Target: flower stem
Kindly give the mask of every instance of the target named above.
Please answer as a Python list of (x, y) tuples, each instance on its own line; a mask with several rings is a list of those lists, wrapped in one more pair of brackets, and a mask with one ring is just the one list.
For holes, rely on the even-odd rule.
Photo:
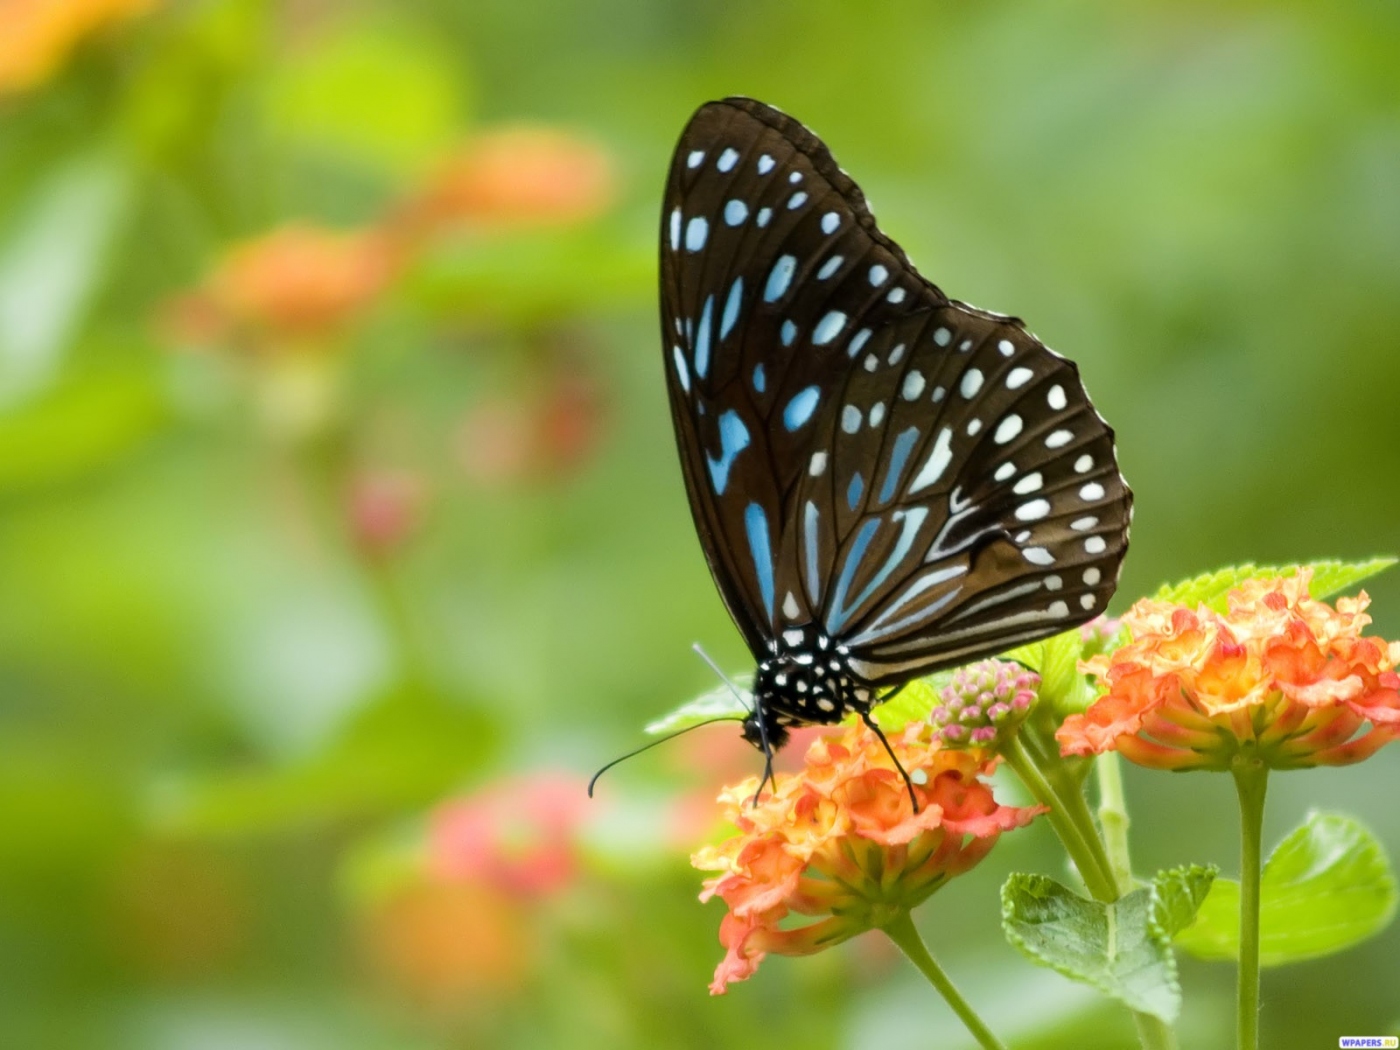
[(1051, 785), (1018, 737), (1013, 737), (1003, 749), (1003, 756), (1037, 801), (1049, 809), (1048, 818), (1094, 899), (1110, 903), (1120, 895), (1111, 875), (1111, 871), (1100, 840), (1080, 795), (1080, 807), (1075, 807)]
[(897, 917), (882, 927), (887, 936), (901, 949), (946, 1001), (976, 1040), (986, 1050), (1005, 1050), (1004, 1044), (1000, 1042), (962, 996), (929, 952), (917, 930), (908, 911), (901, 911)]
[(1127, 810), (1119, 758), (1116, 752), (1109, 751), (1098, 756), (1095, 765), (1100, 792), (1099, 819), (1102, 828), (1105, 848), (1112, 873), (1121, 893), (1129, 893), (1133, 881), (1128, 841), (1129, 818)]
[[(1103, 763), (1098, 766), (1102, 796), (1100, 809), (1108, 842), (1101, 838), (1082, 791), (1072, 785), (1058, 792), (1017, 736), (1002, 751), (1008, 763), (1040, 803), (1050, 808), (1049, 818), (1062, 844), (1075, 864), (1090, 894), (1101, 903), (1112, 904), (1132, 888), (1131, 867), (1126, 836), (1128, 819), (1116, 755), (1106, 756), (1114, 759), (1106, 773)], [(1134, 1011), (1133, 1015), (1141, 1047), (1145, 1050), (1176, 1050), (1177, 1042), (1171, 1026), (1151, 1014)]]
[(1237, 1050), (1256, 1050), (1258, 1043), (1258, 1025), (1260, 978), (1259, 955), (1259, 925), (1262, 823), (1267, 784), (1268, 768), (1256, 761), (1237, 761), (1232, 769), (1239, 797), (1241, 820), (1241, 880), (1237, 1012)]

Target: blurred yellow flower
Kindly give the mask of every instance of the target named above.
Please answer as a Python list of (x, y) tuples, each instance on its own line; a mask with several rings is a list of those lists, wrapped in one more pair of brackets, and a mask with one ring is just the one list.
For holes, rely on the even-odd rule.
[(143, 14), (157, 6), (159, 0), (0, 0), (0, 95), (21, 92), (39, 85), (52, 77), (79, 43), (107, 26)]
[(1107, 687), (1107, 693), (1084, 712), (1067, 719), (1056, 734), (1065, 753), (1087, 754), (1116, 749), (1138, 764), (1167, 769), (1229, 769), (1236, 755), (1249, 750), (1274, 769), (1347, 764), (1363, 759), (1400, 734), (1400, 644), (1363, 636), (1368, 597), (1339, 598), (1335, 607), (1309, 597), (1311, 570), (1303, 569), (1294, 577), (1247, 581), (1228, 595), (1228, 613), (1220, 614), (1206, 606), (1193, 609), (1149, 599), (1138, 602), (1122, 619), (1131, 640), (1111, 654), (1098, 655), (1080, 666)]

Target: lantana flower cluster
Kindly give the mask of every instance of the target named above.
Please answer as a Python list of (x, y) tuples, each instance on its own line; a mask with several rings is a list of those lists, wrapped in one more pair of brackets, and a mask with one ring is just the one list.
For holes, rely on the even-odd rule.
[(1400, 643), (1365, 636), (1367, 595), (1338, 599), (1335, 607), (1308, 596), (1312, 573), (1304, 568), (1293, 577), (1248, 580), (1228, 595), (1228, 611), (1222, 614), (1205, 605), (1193, 609), (1153, 599), (1138, 601), (1123, 619), (1131, 640), (1111, 654), (1098, 655), (1080, 666), (1108, 690), (1086, 712), (1067, 718), (1057, 735), (1065, 754), (1089, 754), (1115, 749), (1138, 764), (1167, 769), (1229, 769), (1237, 756), (1246, 755), (1276, 769), (1348, 764), (1364, 759), (1400, 734)]
[(993, 748), (1024, 721), (1034, 703), (1040, 683), (1039, 675), (1010, 662), (988, 660), (971, 665), (956, 672), (949, 683), (938, 693), (938, 703), (929, 714), (929, 722), (945, 746)]
[[(912, 780), (917, 812), (904, 781), (877, 735), (860, 724), (810, 744), (802, 771), (776, 777), (775, 789), (754, 801), (759, 785), (756, 776), (724, 790), (719, 800), (739, 833), (692, 856), (695, 867), (719, 873), (704, 882), (702, 901), (718, 895), (729, 907), (719, 932), (727, 954), (716, 970), (710, 993), (722, 995), (729, 983), (750, 977), (766, 954), (802, 955), (817, 952), (869, 929), (883, 926), (915, 907), (953, 876), (969, 870), (991, 850), (1001, 832), (1028, 824), (1043, 809), (1001, 806), (981, 778), (995, 762), (979, 751), (943, 749), (926, 722), (915, 722), (890, 739), (890, 746)], [(792, 915), (813, 917), (811, 922), (792, 925)]]

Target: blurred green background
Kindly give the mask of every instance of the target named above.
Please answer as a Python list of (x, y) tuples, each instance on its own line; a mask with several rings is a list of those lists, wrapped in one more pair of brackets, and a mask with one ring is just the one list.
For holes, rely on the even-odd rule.
[[(748, 659), (715, 594), (694, 536), (672, 445), (658, 349), (654, 260), (660, 188), (675, 136), (699, 102), (737, 92), (767, 99), (815, 127), (878, 205), (883, 226), (950, 295), (1016, 315), (1081, 366), (1138, 497), (1132, 548), (1115, 609), (1167, 580), (1228, 563), (1400, 552), (1400, 7), (1393, 3), (1015, 3), (519, 0), (8, 0), (0, 8), (0, 1026), (5, 1046), (153, 1048), (958, 1047), (947, 1009), (874, 937), (807, 960), (769, 959), (756, 979), (710, 1000), (720, 905), (701, 906), (687, 856), (710, 832), (705, 803), (722, 782), (758, 768), (731, 726), (660, 749), (617, 770), (592, 804), (581, 798), (586, 774), (639, 739), (643, 722), (714, 684), (691, 641), (740, 672)], [(997, 886), (1012, 868), (1063, 873), (1042, 821), (922, 909), (923, 930), (954, 977), (1016, 1047), (1120, 1047), (1132, 1041), (1123, 1015), (1015, 955), (997, 933)], [(1353, 952), (1264, 976), (1265, 1046), (1322, 1046), (1400, 1024), (1400, 927)], [(1232, 793), (1223, 777), (1129, 773), (1138, 866), (1237, 861)], [(1273, 841), (1312, 807), (1350, 810), (1400, 852), (1400, 747), (1358, 767), (1275, 777), (1266, 832)], [(1233, 969), (1185, 961), (1184, 1047), (1227, 1046)], [(1378, 633), (1400, 637), (1400, 572), (1371, 586)]]

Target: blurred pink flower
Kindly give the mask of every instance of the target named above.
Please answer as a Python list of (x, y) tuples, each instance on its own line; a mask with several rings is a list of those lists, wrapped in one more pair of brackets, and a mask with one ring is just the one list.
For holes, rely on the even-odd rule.
[(499, 781), (477, 794), (442, 804), (430, 817), (428, 856), (429, 873), (445, 882), (477, 880), (516, 897), (532, 898), (555, 892), (570, 884), (578, 870), (577, 834), (586, 800), (577, 780), (550, 773)]
[(423, 479), (413, 474), (401, 471), (364, 471), (352, 480), (349, 496), (349, 511), (352, 534), (359, 548), (369, 557), (380, 558), (394, 552), (415, 532), (421, 520), (427, 494)]

